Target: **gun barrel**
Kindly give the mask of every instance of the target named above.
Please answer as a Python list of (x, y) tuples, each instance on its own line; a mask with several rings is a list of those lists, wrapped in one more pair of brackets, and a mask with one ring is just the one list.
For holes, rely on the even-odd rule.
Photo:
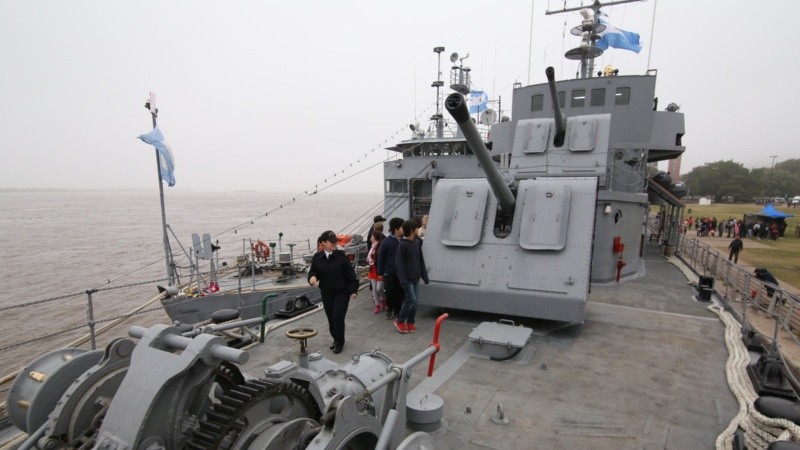
[(470, 118), (464, 97), (458, 93), (453, 93), (448, 96), (445, 102), (445, 107), (455, 120), (465, 137), (468, 144), (478, 159), (486, 175), (492, 189), (500, 204), (504, 212), (511, 214), (514, 212), (516, 202), (514, 196), (509, 187), (505, 183), (501, 174), (491, 158), (490, 154), (483, 141), (477, 128)]
[(554, 110), (555, 125), (556, 129), (555, 128), (554, 145), (557, 147), (561, 147), (564, 142), (566, 126), (565, 119), (560, 107), (557, 96), (555, 80), (553, 67), (551, 66), (546, 68), (546, 76), (547, 78)]

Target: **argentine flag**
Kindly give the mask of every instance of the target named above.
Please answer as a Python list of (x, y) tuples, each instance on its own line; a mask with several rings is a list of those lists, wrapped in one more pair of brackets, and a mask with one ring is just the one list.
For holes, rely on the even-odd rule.
[(487, 109), (488, 101), (488, 95), (483, 91), (473, 91), (468, 94), (467, 103), (470, 114), (474, 114), (482, 112)]
[(138, 136), (138, 138), (144, 142), (153, 146), (158, 150), (160, 161), (161, 170), (160, 177), (162, 182), (166, 182), (171, 187), (175, 185), (174, 168), (174, 158), (171, 150), (168, 144), (164, 141), (164, 137), (158, 126), (148, 133)]
[(639, 34), (637, 33), (626, 31), (616, 28), (605, 20), (601, 18), (599, 22), (607, 27), (602, 33), (598, 33), (602, 38), (596, 42), (596, 46), (603, 50), (606, 50), (611, 47), (629, 50), (638, 53), (642, 50), (639, 41)]

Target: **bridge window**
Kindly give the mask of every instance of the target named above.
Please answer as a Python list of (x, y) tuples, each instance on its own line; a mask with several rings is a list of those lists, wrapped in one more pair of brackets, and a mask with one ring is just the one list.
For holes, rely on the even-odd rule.
[(565, 102), (565, 91), (562, 91), (557, 93), (558, 103), (561, 108), (564, 108)]
[(597, 89), (592, 89), (591, 94), (590, 106), (604, 106), (605, 100), (605, 88), (599, 88)]
[(630, 87), (617, 87), (615, 94), (615, 105), (628, 105), (630, 102)]
[(536, 94), (538, 95), (533, 95), (531, 98), (531, 111), (539, 111), (543, 110), (543, 94)]
[(586, 92), (584, 89), (580, 89), (571, 91), (571, 102), (570, 107), (581, 107), (585, 106)]
[(386, 181), (385, 189), (387, 193), (408, 193), (408, 188), (407, 181), (404, 179), (390, 179)]

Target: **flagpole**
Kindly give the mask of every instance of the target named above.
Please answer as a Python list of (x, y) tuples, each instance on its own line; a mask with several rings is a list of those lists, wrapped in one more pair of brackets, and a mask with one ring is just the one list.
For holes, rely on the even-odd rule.
[(531, 72), (532, 54), (532, 50), (533, 38), (532, 40), (533, 33), (534, 11), (534, 0), (531, 0), (531, 18), (530, 23), (529, 48), (528, 71), (527, 84), (530, 85), (531, 83)]
[[(172, 255), (167, 230), (164, 196), (163, 181), (161, 175), (161, 165), (159, 151), (156, 147), (155, 152), (157, 168), (162, 225), (163, 237), (163, 243), (165, 254), (166, 271), (168, 280), (168, 285), (173, 285), (175, 281), (174, 264), (172, 260)], [(151, 92), (145, 107), (150, 110), (153, 128), (157, 128), (157, 118), (158, 110), (155, 104), (155, 93)]]
[(647, 69), (646, 73), (650, 71), (650, 65), (652, 50), (655, 23), (657, 4), (657, 0), (654, 0), (654, 5), (653, 16), (651, 26), (651, 30), (650, 41), (648, 50)]

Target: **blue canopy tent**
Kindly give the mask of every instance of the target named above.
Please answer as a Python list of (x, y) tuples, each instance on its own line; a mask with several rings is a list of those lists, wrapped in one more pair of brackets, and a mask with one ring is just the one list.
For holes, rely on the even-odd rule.
[(779, 230), (778, 236), (783, 238), (786, 226), (786, 218), (791, 218), (795, 215), (781, 212), (775, 209), (772, 204), (766, 204), (760, 212), (752, 214), (745, 214), (743, 222), (746, 229), (751, 229), (755, 223), (760, 222), (762, 226), (760, 234), (763, 239), (767, 237), (766, 233), (772, 223), (777, 223)]
[(762, 210), (758, 215), (767, 217), (775, 219), (784, 218), (782, 219), (795, 217), (794, 215), (781, 212), (775, 209), (772, 204), (766, 204)]

